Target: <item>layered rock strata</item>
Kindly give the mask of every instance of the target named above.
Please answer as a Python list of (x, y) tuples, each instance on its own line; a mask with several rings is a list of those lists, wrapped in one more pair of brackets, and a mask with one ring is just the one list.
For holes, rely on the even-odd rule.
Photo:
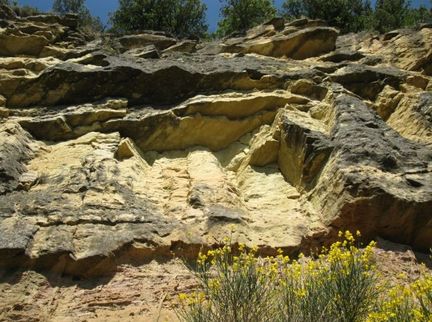
[[(76, 17), (35, 16), (24, 19), (8, 15), (0, 32), (0, 267), (48, 269), (73, 275), (88, 276), (107, 274), (123, 263), (144, 262), (157, 257), (194, 257), (202, 246), (210, 247), (229, 234), (234, 241), (259, 246), (261, 254), (271, 254), (279, 247), (291, 255), (331, 242), (340, 229), (362, 230), (365, 239), (381, 237), (422, 250), (432, 247), (432, 98), (428, 56), (432, 29), (408, 30), (376, 38), (354, 35), (338, 37), (338, 32), (319, 21), (301, 20), (289, 23), (277, 19), (253, 29), (243, 36), (210, 43), (177, 40), (169, 35), (155, 32), (90, 41), (76, 28)], [(410, 39), (416, 39), (417, 47), (404, 46)]]

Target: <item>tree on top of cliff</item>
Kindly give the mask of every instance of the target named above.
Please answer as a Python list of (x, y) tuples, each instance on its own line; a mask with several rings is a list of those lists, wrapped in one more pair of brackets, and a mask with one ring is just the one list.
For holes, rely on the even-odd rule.
[(407, 14), (405, 15), (404, 24), (406, 26), (412, 26), (423, 23), (431, 23), (432, 21), (432, 8), (428, 9), (423, 6), (418, 7), (420, 8), (412, 9), (408, 10)]
[(282, 10), (282, 14), (287, 17), (294, 18), (299, 18), (302, 16), (306, 16), (313, 19), (320, 19), (325, 20), (332, 26), (339, 28), (343, 32), (357, 32), (366, 29), (370, 26), (370, 19), (372, 15), (372, 8), (370, 0), (287, 0), (283, 3)]
[(411, 2), (408, 0), (377, 0), (374, 20), (375, 22), (375, 29), (381, 32), (385, 32), (399, 28), (415, 25), (426, 22), (432, 22), (432, 12), (422, 5), (418, 8), (411, 8)]
[(327, 21), (329, 25), (337, 27), (343, 32), (358, 32), (364, 30), (373, 29), (381, 32), (385, 32), (399, 28), (413, 26), (420, 23), (432, 21), (432, 12), (422, 5), (420, 8), (412, 8), (409, 0), (377, 0), (375, 10), (372, 9), (371, 0), (285, 0), (282, 9), (282, 13), (285, 17), (292, 18), (298, 18), (302, 16), (306, 16), (313, 19), (322, 19)]
[(384, 32), (402, 27), (406, 16), (408, 14), (409, 6), (410, 4), (408, 0), (377, 0), (376, 4), (375, 17), (375, 26), (378, 31)]
[(273, 0), (218, 0), (222, 3), (221, 14), (222, 18), (218, 25), (217, 33), (222, 36), (228, 35), (234, 32), (242, 32), (261, 23), (274, 17), (276, 12), (274, 5)]
[(76, 13), (79, 14), (84, 12), (88, 12), (88, 10), (85, 5), (85, 1), (83, 0), (55, 0), (52, 8), (54, 12), (62, 14), (72, 13)]
[(85, 0), (54, 0), (52, 8), (53, 11), (61, 15), (64, 15), (68, 13), (73, 13), (79, 15), (80, 26), (87, 31), (92, 32), (100, 32), (104, 29), (101, 21), (99, 17), (93, 17), (88, 9), (85, 4)]
[(7, 6), (9, 6), (11, 10), (13, 10), (17, 16), (24, 17), (41, 14), (40, 10), (35, 7), (34, 7), (27, 5), (23, 5), (25, 6), (18, 5), (18, 1), (14, 0), (15, 1), (5, 0), (0, 0), (0, 5)]
[(207, 6), (200, 0), (120, 0), (118, 10), (111, 14), (111, 22), (113, 27), (113, 31), (122, 33), (135, 32), (145, 30), (155, 30), (168, 32), (180, 37), (196, 36), (200, 37), (205, 35), (208, 27), (205, 22)]

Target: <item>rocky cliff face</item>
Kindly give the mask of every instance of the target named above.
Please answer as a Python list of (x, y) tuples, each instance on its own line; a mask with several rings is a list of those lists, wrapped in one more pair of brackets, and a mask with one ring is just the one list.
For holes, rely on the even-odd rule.
[(376, 37), (364, 34), (338, 36), (338, 32), (319, 21), (299, 20), (290, 23), (277, 19), (251, 30), (243, 37), (208, 43), (181, 41), (157, 32), (91, 41), (77, 30), (76, 17), (35, 16), (22, 19), (3, 8), (0, 37), (0, 267), (45, 269), (80, 276), (91, 276), (109, 273), (122, 263), (144, 263), (156, 257), (194, 256), (202, 245), (213, 245), (229, 234), (234, 241), (259, 246), (262, 253), (273, 253), (277, 247), (294, 254), (331, 241), (339, 229), (362, 230), (365, 239), (380, 237), (424, 250), (432, 246), (432, 29), (403, 30)]

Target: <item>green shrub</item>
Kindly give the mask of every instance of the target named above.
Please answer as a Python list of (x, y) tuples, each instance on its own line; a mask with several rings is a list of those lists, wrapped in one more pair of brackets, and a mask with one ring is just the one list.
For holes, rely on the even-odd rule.
[(257, 257), (257, 249), (248, 250), (241, 244), (233, 250), (228, 243), (223, 247), (200, 254), (193, 271), (200, 283), (200, 290), (192, 294), (180, 294), (181, 305), (177, 313), (181, 321), (192, 322), (214, 322), (218, 321), (235, 322), (256, 322), (267, 321), (306, 322), (335, 321), (347, 322), (368, 321), (372, 322), (395, 321), (432, 321), (432, 278), (430, 274), (408, 286), (391, 287), (377, 278), (379, 274), (374, 264), (374, 241), (362, 249), (358, 247), (355, 237), (349, 231), (340, 235), (344, 239), (333, 244), (329, 250), (324, 250), (313, 259), (300, 256), (299, 260), (291, 260), (280, 252), (278, 256), (262, 258)]
[(373, 12), (370, 0), (285, 0), (282, 7), (282, 15), (288, 18), (299, 18), (302, 16), (306, 16), (313, 19), (319, 19), (326, 20), (329, 25), (339, 28), (343, 32), (357, 32), (371, 27), (368, 24)]
[(393, 287), (385, 294), (381, 294), (381, 299), (374, 311), (369, 316), (369, 322), (379, 322), (383, 321), (390, 322), (409, 322), (413, 321), (424, 322), (428, 322), (432, 321), (432, 275), (428, 274), (410, 285), (400, 285)]
[(197, 263), (196, 274), (202, 286), (202, 292), (196, 293), (191, 296), (184, 295), (180, 298), (189, 305), (179, 312), (180, 317), (185, 321), (248, 321), (252, 322), (273, 321), (272, 317), (275, 310), (274, 301), (273, 276), (271, 262), (267, 261), (260, 261), (256, 256), (256, 249), (246, 252), (242, 245), (240, 254), (235, 257), (229, 245), (216, 250), (211, 250), (206, 254), (200, 254)]
[(41, 11), (38, 9), (34, 7), (26, 5), (22, 6), (16, 6), (18, 5), (12, 7), (12, 8), (17, 15), (21, 17), (25, 17), (37, 15), (41, 14)]
[(244, 32), (248, 29), (260, 24), (274, 17), (276, 13), (273, 0), (219, 0), (221, 3), (221, 8), (220, 13), (221, 19), (218, 24), (217, 35), (222, 36), (226, 36), (238, 32)]
[(110, 20), (112, 27), (112, 31), (118, 33), (131, 33), (146, 30), (155, 30), (167, 32), (179, 37), (203, 37), (207, 32), (208, 27), (205, 21), (207, 6), (200, 0), (120, 0), (118, 9), (110, 15)]
[(418, 8), (412, 7), (412, 1), (406, 0), (376, 0), (374, 9), (370, 0), (286, 0), (283, 2), (281, 14), (290, 19), (306, 16), (310, 18), (326, 20), (329, 25), (339, 28), (343, 33), (350, 32), (358, 32), (364, 30), (375, 30), (382, 33), (399, 28), (416, 26), (421, 23), (432, 21), (432, 11), (428, 9), (423, 5)]

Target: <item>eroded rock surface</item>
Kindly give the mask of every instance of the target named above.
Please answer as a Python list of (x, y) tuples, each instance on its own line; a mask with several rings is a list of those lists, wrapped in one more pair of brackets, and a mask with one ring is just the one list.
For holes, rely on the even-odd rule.
[[(37, 16), (21, 19), (5, 12), (6, 22), (0, 33), (0, 135), (0, 267), (46, 270), (81, 276), (98, 276), (113, 272), (123, 263), (143, 263), (155, 258), (194, 257), (200, 248), (215, 245), (229, 234), (236, 241), (259, 246), (261, 254), (270, 254), (281, 248), (290, 255), (333, 241), (339, 229), (361, 230), (365, 239), (381, 237), (423, 250), (432, 247), (432, 103), (429, 61), (432, 29), (406, 30), (376, 38), (365, 35), (338, 36), (338, 31), (325, 26), (323, 22), (304, 19), (288, 23), (278, 19), (252, 29), (243, 37), (208, 43), (178, 40), (163, 33), (151, 32), (108, 39), (113, 45), (109, 51), (101, 40), (90, 41), (76, 28), (76, 17)], [(416, 46), (407, 45), (414, 38)]]

